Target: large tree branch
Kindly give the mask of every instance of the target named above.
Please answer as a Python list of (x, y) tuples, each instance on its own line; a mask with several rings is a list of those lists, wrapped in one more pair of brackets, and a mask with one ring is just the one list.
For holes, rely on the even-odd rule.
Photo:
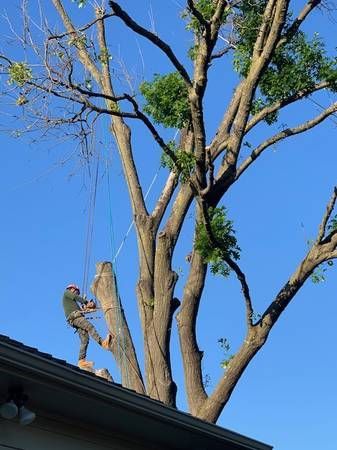
[(253, 325), (254, 310), (253, 309), (252, 302), (250, 294), (249, 286), (247, 282), (245, 274), (242, 271), (237, 263), (230, 258), (224, 254), (224, 260), (229, 267), (233, 270), (237, 277), (237, 278), (241, 285), (241, 288), (245, 302), (246, 316), (246, 320), (247, 328), (250, 329)]
[[(236, 165), (251, 107), (251, 103), (258, 85), (259, 79), (262, 73), (268, 65), (278, 41), (281, 31), (285, 24), (289, 0), (283, 0), (269, 0), (265, 11), (264, 18), (254, 48), (251, 65), (246, 80), (244, 81), (240, 104), (233, 125), (233, 131), (228, 143), (228, 148), (224, 162), (225, 170), (229, 167), (235, 167)], [(263, 49), (260, 48), (263, 41)]]
[(280, 110), (285, 107), (302, 99), (307, 97), (313, 93), (331, 86), (331, 83), (327, 81), (322, 81), (314, 86), (297, 92), (294, 94), (288, 97), (278, 101), (271, 105), (264, 108), (253, 116), (251, 120), (247, 124), (245, 131), (245, 135), (255, 126), (265, 119), (269, 115)]
[[(315, 243), (298, 266), (294, 272), (265, 311), (260, 319), (254, 326), (250, 328), (246, 337), (241, 347), (229, 363), (223, 376), (214, 390), (201, 407), (198, 412), (198, 416), (204, 420), (213, 422), (217, 420), (223, 408), (228, 401), (234, 388), (238, 382), (245, 369), (249, 363), (265, 343), (271, 330), (284, 310), (294, 298), (296, 294), (308, 278), (319, 265), (324, 262), (337, 257), (337, 233), (333, 233), (326, 241), (320, 242), (316, 239)], [(336, 195), (334, 187), (334, 192), (327, 209), (328, 215)], [(321, 222), (324, 223), (325, 217)]]
[(180, 63), (170, 47), (170, 46), (157, 36), (151, 32), (141, 26), (130, 17), (127, 12), (123, 10), (117, 2), (109, 0), (109, 4), (113, 11), (115, 15), (119, 17), (127, 26), (129, 28), (138, 34), (146, 38), (165, 53), (176, 69), (180, 74), (189, 87), (191, 85), (191, 81), (187, 72), (183, 65)]
[[(78, 39), (77, 49), (79, 57), (82, 63), (92, 75), (98, 84), (101, 86), (101, 74), (91, 57), (85, 46), (85, 45), (81, 39)], [(74, 26), (71, 20), (63, 6), (61, 0), (52, 0), (55, 7), (59, 15), (60, 16), (67, 31), (67, 33), (75, 35), (77, 37), (79, 36), (78, 32)]]
[(164, 214), (171, 199), (178, 182), (179, 176), (176, 172), (170, 172), (168, 178), (160, 196), (152, 213), (153, 222), (155, 228), (158, 228)]
[[(260, 156), (263, 152), (265, 150), (278, 142), (287, 138), (304, 132), (315, 127), (331, 115), (337, 111), (337, 102), (336, 102), (313, 119), (310, 120), (302, 124), (292, 128), (288, 128), (278, 133), (265, 141), (255, 149), (253, 151), (249, 157), (241, 164), (237, 170), (235, 179), (238, 179), (247, 168), (251, 165), (254, 160)], [(221, 182), (220, 181), (223, 174), (220, 175), (217, 181)]]
[(316, 243), (319, 244), (324, 238), (326, 233), (326, 229), (327, 225), (335, 206), (337, 198), (337, 187), (334, 187), (333, 195), (332, 196), (326, 208), (326, 211), (324, 215), (321, 223), (319, 227), (319, 231), (317, 237)]
[(297, 17), (293, 22), (286, 32), (280, 39), (277, 46), (279, 47), (280, 46), (287, 42), (296, 34), (299, 29), (301, 25), (310, 13), (314, 9), (320, 4), (322, 0), (309, 0), (302, 9)]
[(177, 318), (180, 346), (184, 369), (184, 377), (188, 403), (190, 412), (195, 415), (207, 398), (203, 381), (201, 361), (202, 362), (203, 353), (199, 348), (196, 335), (196, 322), (199, 309), (200, 301), (205, 282), (207, 270), (207, 265), (202, 260), (201, 256), (197, 252), (193, 252), (191, 260), (191, 265), (187, 281), (184, 288), (183, 299)]
[[(227, 4), (225, 0), (219, 0), (217, 4), (215, 11), (211, 19), (204, 28), (206, 32), (201, 34), (194, 66), (194, 72), (193, 85), (189, 90), (189, 95), (192, 125), (195, 138), (195, 145), (194, 152), (196, 159), (196, 168), (195, 173), (199, 189), (205, 189), (206, 185), (206, 153), (205, 149), (206, 145), (203, 112), (203, 98), (207, 84), (207, 74), (212, 53), (217, 40), (219, 30), (221, 26), (223, 13)], [(194, 14), (198, 15), (198, 11), (194, 8)], [(193, 9), (193, 2), (192, 1), (190, 5)]]
[[(239, 104), (243, 90), (243, 86), (244, 82), (242, 81), (236, 90), (232, 99), (231, 103), (234, 107), (228, 109), (222, 123), (219, 128), (215, 138), (210, 146), (215, 159), (228, 144), (229, 132), (237, 113)], [(286, 42), (288, 42), (298, 30), (311, 11), (321, 3), (321, 0), (310, 0), (305, 6), (284, 35), (280, 37), (276, 45), (278, 47)], [(296, 98), (292, 101), (289, 97), (290, 103), (285, 100), (274, 104), (269, 107), (265, 108), (253, 117), (246, 127), (244, 132), (246, 133), (269, 114), (274, 112), (284, 106), (293, 102)], [(259, 35), (260, 43), (262, 43), (262, 39), (265, 35), (268, 22), (270, 19), (270, 8), (265, 17), (265, 19)], [(302, 98), (310, 94), (302, 90), (298, 99)], [(329, 86), (324, 86), (324, 82), (321, 82), (322, 86), (313, 90), (319, 90)], [(260, 44), (256, 46), (260, 48), (258, 52), (262, 51)], [(270, 7), (273, 6), (270, 2)]]
[[(112, 119), (112, 130), (115, 136), (118, 147), (120, 153), (126, 179), (128, 186), (134, 215), (139, 214), (147, 215), (146, 207), (142, 189), (140, 183), (136, 166), (133, 157), (131, 141), (131, 132), (129, 128), (122, 119), (117, 117)], [(98, 40), (100, 51), (102, 55), (108, 55), (108, 50), (106, 42), (105, 28), (104, 19), (103, 21), (104, 11), (100, 8), (96, 8), (96, 15), (99, 20), (97, 21)], [(106, 58), (102, 65), (101, 81), (103, 93), (111, 97), (115, 96), (114, 90), (112, 85), (109, 58)], [(106, 100), (106, 102), (112, 109), (116, 109), (116, 103)]]

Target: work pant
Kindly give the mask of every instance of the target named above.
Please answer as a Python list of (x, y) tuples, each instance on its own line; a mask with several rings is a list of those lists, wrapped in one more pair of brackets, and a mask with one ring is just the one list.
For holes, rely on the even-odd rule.
[(68, 316), (67, 321), (72, 327), (76, 329), (79, 335), (80, 339), (80, 343), (79, 360), (86, 358), (87, 350), (89, 342), (89, 334), (100, 346), (102, 342), (102, 339), (93, 325), (87, 320), (85, 318), (82, 312), (78, 311), (74, 311)]

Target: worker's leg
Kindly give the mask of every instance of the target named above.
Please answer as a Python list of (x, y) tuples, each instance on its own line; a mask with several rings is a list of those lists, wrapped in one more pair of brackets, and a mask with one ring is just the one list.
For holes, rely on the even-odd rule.
[(85, 331), (87, 335), (88, 334), (100, 345), (102, 345), (102, 339), (99, 335), (94, 326), (87, 320), (82, 316), (78, 317), (77, 317), (70, 321), (72, 326), (77, 328), (80, 333), (80, 330)]
[(86, 358), (87, 350), (89, 342), (89, 337), (88, 332), (80, 328), (77, 328), (80, 340), (80, 343), (79, 360), (85, 360)]

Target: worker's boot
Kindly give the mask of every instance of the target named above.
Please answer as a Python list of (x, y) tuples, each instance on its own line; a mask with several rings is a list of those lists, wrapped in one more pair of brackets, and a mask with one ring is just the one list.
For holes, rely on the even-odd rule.
[(111, 344), (112, 338), (111, 334), (109, 332), (107, 336), (102, 342), (101, 345), (104, 349), (109, 349)]
[(93, 368), (94, 363), (90, 361), (88, 361), (84, 359), (80, 359), (78, 362), (78, 367), (84, 370), (92, 370)]

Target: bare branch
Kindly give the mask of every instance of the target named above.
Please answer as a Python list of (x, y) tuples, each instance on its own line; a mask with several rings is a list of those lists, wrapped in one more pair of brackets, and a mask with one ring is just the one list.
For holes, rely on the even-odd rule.
[(90, 28), (94, 25), (100, 20), (104, 20), (106, 19), (114, 16), (114, 14), (105, 14), (101, 17), (99, 17), (95, 19), (89, 23), (85, 25), (80, 28), (76, 29), (73, 31), (66, 32), (56, 35), (51, 34), (47, 39), (50, 40), (56, 40), (63, 39), (61, 38), (74, 34), (78, 35), (77, 34), (85, 31)]
[[(101, 75), (99, 71), (86, 48), (84, 43), (79, 38), (77, 48), (79, 56), (83, 64), (90, 72), (95, 79), (100, 86), (102, 81), (101, 79)], [(78, 34), (74, 26), (64, 8), (60, 0), (52, 0), (55, 7), (63, 22), (66, 29), (69, 34), (74, 34), (77, 36)]]
[(224, 254), (224, 260), (228, 265), (235, 273), (241, 285), (242, 291), (244, 298), (246, 306), (246, 321), (248, 329), (253, 326), (253, 317), (254, 313), (251, 300), (249, 287), (246, 279), (245, 275), (240, 268), (237, 263), (230, 258)]
[(164, 188), (160, 196), (152, 213), (152, 216), (155, 229), (158, 227), (161, 221), (170, 200), (177, 185), (179, 176), (176, 172), (171, 172), (168, 178)]
[(307, 97), (311, 94), (318, 91), (328, 87), (332, 84), (328, 81), (324, 81), (319, 83), (312, 87), (305, 89), (294, 94), (284, 99), (278, 101), (271, 105), (264, 108), (252, 117), (252, 119), (248, 122), (245, 130), (245, 134), (249, 132), (254, 126), (264, 120), (268, 115), (273, 113), (297, 101)]
[(169, 45), (153, 33), (144, 28), (134, 21), (119, 5), (116, 1), (109, 0), (109, 4), (116, 16), (117, 16), (132, 30), (138, 34), (146, 38), (152, 42), (156, 46), (164, 52), (185, 81), (189, 87), (191, 85), (191, 81), (189, 76), (184, 66), (180, 63), (175, 55)]
[(320, 114), (313, 119), (306, 122), (296, 127), (288, 128), (266, 140), (254, 150), (251, 154), (240, 166), (237, 170), (236, 175), (237, 180), (242, 174), (250, 165), (255, 159), (261, 155), (263, 151), (272, 145), (284, 139), (304, 132), (314, 127), (319, 124), (323, 121), (328, 117), (337, 111), (337, 101)]
[(324, 237), (326, 232), (326, 228), (329, 218), (330, 218), (336, 202), (337, 196), (337, 188), (335, 185), (334, 190), (331, 198), (326, 208), (326, 212), (324, 216), (320, 225), (316, 243), (320, 243)]
[(212, 60), (220, 58), (225, 55), (231, 50), (235, 49), (235, 46), (232, 44), (230, 44), (226, 47), (225, 47), (221, 50), (216, 53), (212, 54), (211, 58), (210, 59)]

